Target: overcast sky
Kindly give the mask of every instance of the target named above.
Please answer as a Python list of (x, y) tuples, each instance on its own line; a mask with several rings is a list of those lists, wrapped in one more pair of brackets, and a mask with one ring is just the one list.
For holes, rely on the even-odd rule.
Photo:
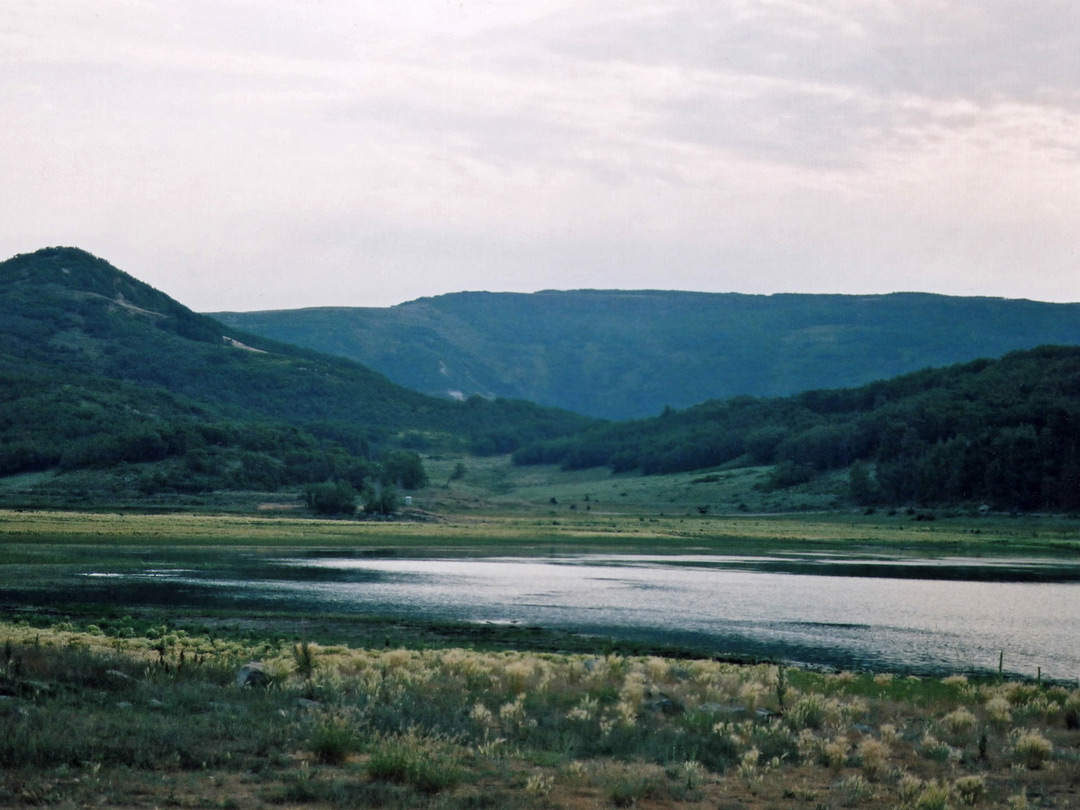
[(1067, 0), (195, 0), (8, 0), (0, 21), (0, 256), (52, 245), (81, 246), (198, 310), (253, 310), (325, 305), (383, 306), (450, 291), (596, 288), (869, 293), (906, 290), (1080, 301), (1080, 3)]

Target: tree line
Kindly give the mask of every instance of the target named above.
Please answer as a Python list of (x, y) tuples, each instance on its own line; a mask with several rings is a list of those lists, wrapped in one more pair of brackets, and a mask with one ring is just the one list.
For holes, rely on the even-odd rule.
[(791, 397), (767, 399), (745, 397), (707, 403), (681, 411), (668, 411), (656, 418), (594, 428), (576, 436), (530, 444), (513, 454), (517, 464), (557, 463), (569, 470), (604, 465), (617, 472), (635, 470), (649, 475), (721, 466), (775, 465), (774, 481), (796, 483), (828, 470), (851, 468), (852, 495), (859, 502), (931, 504), (979, 501), (1004, 509), (1080, 509), (1080, 347), (1043, 347), (1002, 357), (918, 372), (856, 388), (812, 391)]

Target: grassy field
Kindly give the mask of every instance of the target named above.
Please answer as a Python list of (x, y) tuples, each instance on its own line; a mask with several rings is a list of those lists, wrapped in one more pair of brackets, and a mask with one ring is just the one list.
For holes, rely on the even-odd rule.
[[(8, 621), (0, 625), (0, 706), (5, 732), (0, 738), (0, 804), (7, 806), (210, 807), (567, 808), (617, 807), (808, 808), (1076, 808), (1080, 795), (1080, 690), (1005, 681), (899, 678), (886, 674), (814, 673), (768, 665), (740, 666), (704, 659), (434, 648), (359, 648), (285, 639), (234, 639), (152, 627), (137, 635), (118, 628), (37, 628)], [(253, 658), (261, 662), (261, 683), (241, 688), (237, 676)]]

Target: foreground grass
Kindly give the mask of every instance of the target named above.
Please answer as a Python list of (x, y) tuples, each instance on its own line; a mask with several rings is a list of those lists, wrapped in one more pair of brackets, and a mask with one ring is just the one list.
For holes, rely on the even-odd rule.
[[(803, 808), (879, 807), (920, 809), (1076, 807), (1080, 794), (1080, 690), (1029, 683), (814, 673), (770, 665), (740, 666), (704, 659), (328, 646), (293, 639), (235, 640), (163, 629), (136, 636), (0, 623), (0, 804), (210, 807), (638, 807)], [(251, 658), (260, 659), (269, 681), (258, 687), (238, 688), (236, 673)]]

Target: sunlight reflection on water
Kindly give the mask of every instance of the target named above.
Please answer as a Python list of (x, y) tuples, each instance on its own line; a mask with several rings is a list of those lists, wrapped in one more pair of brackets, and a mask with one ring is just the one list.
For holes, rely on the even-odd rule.
[[(607, 635), (616, 634), (705, 646), (731, 655), (779, 658), (818, 665), (911, 671), (996, 670), (1001, 651), (1009, 673), (1033, 676), (1039, 666), (1047, 678), (1074, 679), (1080, 674), (1080, 641), (1075, 626), (1080, 613), (1080, 573), (1075, 562), (1043, 559), (903, 559), (874, 556), (847, 558), (824, 555), (795, 555), (789, 558), (738, 556), (582, 555), (547, 558), (424, 559), (284, 559), (275, 561), (281, 576), (268, 580), (211, 580), (177, 571), (177, 582), (211, 584), (260, 593), (264, 598), (318, 605), (327, 611), (384, 613), (471, 622), (518, 623)], [(1043, 575), (1048, 571), (1067, 581), (1008, 581)], [(871, 563), (873, 575), (849, 575)], [(323, 572), (314, 582), (303, 575), (306, 570)]]

